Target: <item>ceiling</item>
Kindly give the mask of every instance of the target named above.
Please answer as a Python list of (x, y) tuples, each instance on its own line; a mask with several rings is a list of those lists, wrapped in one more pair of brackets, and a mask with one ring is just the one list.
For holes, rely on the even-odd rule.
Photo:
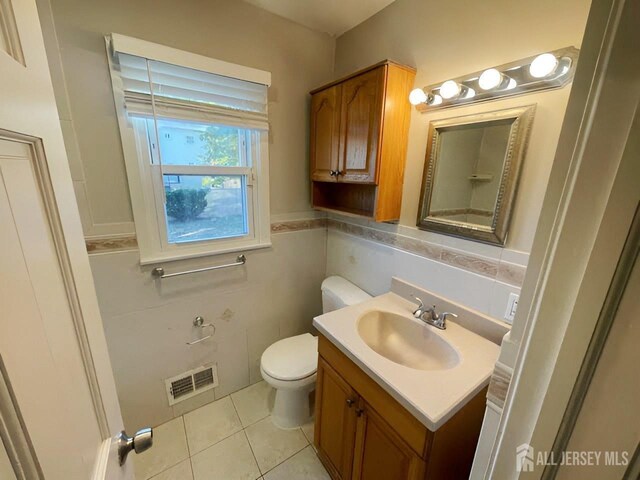
[(247, 2), (270, 12), (286, 18), (315, 30), (337, 36), (356, 26), (387, 6), (396, 0), (244, 0)]

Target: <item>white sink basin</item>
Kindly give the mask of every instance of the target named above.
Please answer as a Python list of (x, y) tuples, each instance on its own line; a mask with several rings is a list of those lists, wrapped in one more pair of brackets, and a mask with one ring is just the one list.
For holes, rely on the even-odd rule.
[(364, 342), (378, 354), (400, 365), (419, 370), (445, 370), (453, 368), (459, 364), (460, 358), (454, 347), (430, 328), (404, 316), (385, 311), (375, 310), (364, 313), (357, 321), (357, 331)]

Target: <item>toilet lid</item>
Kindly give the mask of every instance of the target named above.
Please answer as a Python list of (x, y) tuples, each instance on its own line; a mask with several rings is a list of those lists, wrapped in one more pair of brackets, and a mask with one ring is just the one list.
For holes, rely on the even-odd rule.
[(317, 350), (318, 338), (307, 333), (300, 335), (283, 339), (274, 343), (265, 350), (261, 359), (261, 366), (265, 373), (276, 379), (286, 381), (293, 381), (308, 377), (316, 372), (317, 368)]

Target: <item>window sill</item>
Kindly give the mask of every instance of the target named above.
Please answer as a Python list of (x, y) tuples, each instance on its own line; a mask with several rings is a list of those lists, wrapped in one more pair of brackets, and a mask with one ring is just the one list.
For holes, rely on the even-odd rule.
[(269, 248), (272, 246), (271, 242), (264, 242), (260, 243), (246, 245), (242, 245), (206, 252), (185, 252), (181, 253), (177, 252), (167, 252), (156, 255), (144, 255), (140, 254), (140, 265), (147, 265), (156, 264), (160, 262), (169, 262), (194, 258), (206, 257), (238, 252), (238, 253), (248, 251)]

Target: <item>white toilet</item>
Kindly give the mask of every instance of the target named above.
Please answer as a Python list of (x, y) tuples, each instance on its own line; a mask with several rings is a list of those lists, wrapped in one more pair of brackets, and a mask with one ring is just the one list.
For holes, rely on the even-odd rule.
[[(261, 373), (265, 381), (277, 390), (272, 417), (273, 423), (282, 428), (293, 428), (301, 426), (309, 421), (313, 414), (310, 408), (310, 394), (315, 388), (317, 365), (317, 350), (318, 338), (308, 333), (283, 339), (274, 343), (265, 350), (261, 358)], [(322, 296), (323, 314), (334, 310), (359, 303), (372, 297), (344, 278), (337, 276), (330, 276), (322, 282)]]

